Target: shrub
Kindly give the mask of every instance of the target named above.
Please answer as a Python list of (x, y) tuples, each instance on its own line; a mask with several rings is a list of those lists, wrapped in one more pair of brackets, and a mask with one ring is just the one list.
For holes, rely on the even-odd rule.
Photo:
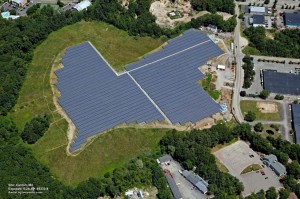
[(249, 122), (251, 122), (255, 120), (256, 118), (256, 114), (254, 112), (250, 111), (245, 115), (245, 118), (244, 119)]
[(263, 123), (256, 123), (254, 126), (254, 130), (257, 132), (262, 132), (264, 128), (262, 124)]

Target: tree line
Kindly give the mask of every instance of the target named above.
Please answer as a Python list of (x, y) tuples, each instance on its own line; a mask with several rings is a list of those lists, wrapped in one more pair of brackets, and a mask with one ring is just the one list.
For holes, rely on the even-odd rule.
[(280, 31), (276, 32), (274, 36), (274, 39), (269, 39), (266, 37), (266, 33), (265, 28), (261, 27), (251, 27), (244, 30), (244, 34), (249, 38), (250, 42), (249, 46), (256, 48), (260, 53), (261, 54), (266, 56), (283, 57), (300, 58), (300, 29), (287, 29)]
[(232, 14), (236, 13), (235, 12), (235, 4), (233, 0), (216, 0), (212, 1), (208, 0), (191, 0), (192, 7), (196, 10), (201, 11), (205, 10), (210, 12), (215, 13), (218, 11), (225, 12)]

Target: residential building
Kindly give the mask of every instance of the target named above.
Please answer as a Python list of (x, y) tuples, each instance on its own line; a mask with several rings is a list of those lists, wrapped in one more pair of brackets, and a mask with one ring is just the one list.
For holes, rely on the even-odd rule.
[(249, 13), (253, 14), (257, 14), (264, 15), (268, 13), (268, 11), (267, 7), (262, 7), (250, 6), (249, 9)]
[(286, 27), (293, 28), (300, 27), (300, 11), (296, 11), (298, 12), (290, 13), (285, 13), (284, 16), (284, 24)]
[(217, 29), (218, 31), (217, 26), (210, 24), (207, 26), (207, 30), (208, 30), (214, 33), (217, 33)]
[(265, 16), (263, 15), (253, 15), (252, 19), (253, 17), (253, 23), (252, 21), (253, 27), (257, 27), (260, 26), (265, 27)]
[(28, 0), (10, 0), (9, 2), (17, 7), (22, 7), (26, 5), (27, 1)]
[(74, 6), (74, 9), (78, 11), (87, 10), (87, 9), (91, 4), (92, 3), (88, 0), (84, 0)]
[(195, 175), (190, 172), (186, 170), (185, 169), (182, 173), (183, 176), (192, 184), (200, 191), (204, 194), (206, 194), (208, 190), (208, 186), (209, 184), (203, 179), (199, 176), (197, 175)]
[(268, 155), (266, 155), (263, 159), (263, 163), (267, 166), (269, 167), (275, 172), (277, 176), (281, 177), (286, 175), (287, 173), (285, 166), (283, 165), (279, 162), (278, 161), (276, 156), (272, 154)]
[(173, 159), (170, 155), (166, 154), (168, 155), (163, 156), (158, 159), (157, 160), (158, 163), (161, 164), (166, 164), (170, 163)]
[(295, 133), (295, 142), (296, 144), (300, 144), (300, 104), (292, 104), (292, 119), (293, 129)]

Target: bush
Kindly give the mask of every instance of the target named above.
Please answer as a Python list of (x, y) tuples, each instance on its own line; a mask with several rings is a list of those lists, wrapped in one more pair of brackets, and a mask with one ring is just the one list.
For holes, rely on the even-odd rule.
[(15, 9), (14, 9), (10, 11), (11, 16), (12, 15), (16, 15), (17, 13)]
[(256, 116), (254, 112), (250, 111), (245, 115), (245, 118), (244, 119), (249, 122), (251, 122), (255, 120), (256, 118)]
[(282, 95), (277, 94), (275, 97), (276, 100), (283, 100), (284, 98), (284, 96)]
[(260, 97), (263, 99), (269, 98), (268, 97), (270, 93), (268, 90), (262, 90), (260, 93)]
[(262, 132), (264, 128), (262, 124), (263, 123), (256, 123), (254, 126), (254, 130), (257, 132)]
[(246, 91), (240, 91), (240, 95), (241, 97), (245, 97), (246, 95)]
[(280, 126), (276, 124), (272, 124), (269, 126), (277, 131), (279, 131)]

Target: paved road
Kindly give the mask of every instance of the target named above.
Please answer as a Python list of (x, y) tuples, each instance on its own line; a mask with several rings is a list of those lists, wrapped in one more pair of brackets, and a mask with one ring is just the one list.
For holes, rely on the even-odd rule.
[[(237, 25), (234, 32), (234, 41), (236, 48), (235, 47), (236, 65), (236, 78), (234, 86), (234, 90), (232, 102), (232, 111), (234, 116), (239, 123), (241, 123), (244, 121), (243, 116), (240, 109), (240, 94), (239, 94), (243, 84), (243, 77), (242, 60), (244, 56), (242, 52), (241, 53), (240, 40), (240, 21), (237, 16)], [(237, 3), (236, 2), (235, 12), (236, 10), (236, 15), (239, 16), (239, 8)]]

